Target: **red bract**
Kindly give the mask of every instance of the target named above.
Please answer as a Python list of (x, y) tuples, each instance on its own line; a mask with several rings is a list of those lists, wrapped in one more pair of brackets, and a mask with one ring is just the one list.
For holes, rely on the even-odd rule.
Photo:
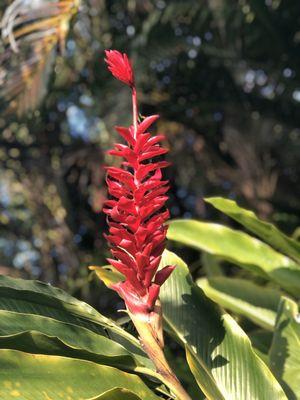
[(116, 127), (117, 131), (127, 144), (116, 144), (109, 154), (123, 158), (121, 168), (107, 167), (107, 182), (109, 194), (112, 199), (106, 201), (103, 211), (108, 215), (109, 233), (106, 237), (111, 246), (111, 252), (114, 258), (107, 261), (125, 276), (125, 281), (112, 286), (123, 298), (129, 311), (133, 313), (148, 313), (152, 311), (159, 295), (160, 287), (169, 276), (175, 266), (168, 266), (157, 272), (165, 244), (167, 228), (164, 224), (169, 216), (169, 212), (165, 208), (165, 203), (167, 199), (168, 181), (162, 179), (161, 169), (168, 166), (168, 162), (153, 160), (158, 156), (165, 154), (168, 150), (160, 146), (160, 142), (165, 138), (161, 135), (153, 136), (146, 130), (158, 119), (158, 115), (149, 116), (139, 123), (138, 118), (136, 92), (134, 84), (132, 67), (126, 55), (115, 51), (106, 51), (108, 68), (116, 78), (130, 85), (132, 89), (133, 115), (133, 124), (129, 128), (121, 127)]
[(134, 86), (134, 76), (131, 64), (126, 54), (122, 54), (115, 50), (105, 50), (106, 57), (105, 61), (107, 62), (108, 68), (113, 75), (118, 79), (130, 86)]

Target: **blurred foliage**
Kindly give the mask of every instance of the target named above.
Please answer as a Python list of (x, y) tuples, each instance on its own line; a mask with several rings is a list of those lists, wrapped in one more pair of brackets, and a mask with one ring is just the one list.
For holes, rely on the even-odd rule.
[[(102, 165), (113, 161), (104, 153), (115, 139), (113, 124), (128, 124), (130, 120), (130, 105), (126, 86), (122, 88), (108, 75), (103, 63), (103, 49), (113, 48), (128, 52), (135, 63), (143, 115), (154, 112), (162, 114), (157, 128), (166, 134), (170, 151), (169, 158), (173, 164), (167, 173), (172, 185), (169, 205), (173, 217), (209, 218), (214, 211), (203, 204), (203, 196), (216, 194), (240, 200), (264, 218), (272, 220), (290, 234), (298, 227), (300, 211), (299, 198), (300, 96), (300, 65), (298, 56), (300, 48), (300, 3), (295, 0), (244, 0), (225, 2), (220, 0), (152, 1), (131, 0), (123, 1), (83, 0), (79, 3), (74, 0), (16, 0), (12, 1), (1, 1), (2, 37), (0, 44), (0, 174), (0, 235), (1, 273), (37, 277), (60, 285), (91, 301), (93, 288), (86, 285), (87, 264), (102, 265), (107, 252), (102, 236), (106, 220), (100, 212), (106, 192)], [(101, 296), (102, 307), (110, 305), (109, 297)]]

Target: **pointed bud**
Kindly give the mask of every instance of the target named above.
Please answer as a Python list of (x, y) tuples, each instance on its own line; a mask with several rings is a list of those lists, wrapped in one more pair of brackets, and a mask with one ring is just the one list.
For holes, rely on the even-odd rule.
[(114, 77), (126, 84), (132, 87), (134, 84), (134, 76), (132, 67), (130, 61), (125, 53), (123, 54), (116, 50), (105, 50), (106, 59), (105, 60), (108, 66), (109, 71), (111, 72)]

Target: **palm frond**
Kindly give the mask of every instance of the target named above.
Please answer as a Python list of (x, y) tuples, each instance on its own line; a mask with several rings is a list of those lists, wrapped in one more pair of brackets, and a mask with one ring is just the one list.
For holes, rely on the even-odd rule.
[(0, 56), (0, 104), (3, 103), (7, 112), (15, 112), (20, 115), (33, 110), (40, 104), (46, 93), (48, 80), (55, 61), (57, 50), (63, 51), (70, 20), (77, 11), (79, 6), (79, 0), (62, 0), (58, 1), (40, 0), (15, 0), (5, 11), (1, 23), (1, 35), (3, 52)]

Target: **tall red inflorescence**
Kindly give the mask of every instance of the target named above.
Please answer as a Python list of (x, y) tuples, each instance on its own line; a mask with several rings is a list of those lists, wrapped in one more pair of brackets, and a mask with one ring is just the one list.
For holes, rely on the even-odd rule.
[(165, 242), (167, 227), (164, 223), (169, 217), (169, 211), (164, 207), (167, 199), (168, 181), (162, 179), (161, 169), (168, 166), (168, 162), (153, 160), (158, 156), (165, 154), (168, 150), (160, 146), (160, 142), (164, 139), (163, 135), (152, 136), (147, 130), (158, 118), (156, 114), (145, 118), (141, 121), (138, 120), (138, 111), (133, 69), (127, 55), (114, 50), (105, 51), (108, 68), (115, 77), (130, 87), (132, 91), (133, 117), (133, 124), (129, 127), (116, 127), (117, 131), (127, 144), (115, 144), (114, 149), (109, 151), (109, 154), (124, 158), (120, 168), (114, 167), (107, 167), (107, 182), (110, 199), (106, 201), (103, 211), (108, 215), (109, 233), (106, 237), (111, 247), (111, 252), (114, 258), (108, 259), (109, 263), (124, 275), (125, 280), (112, 286), (124, 300), (128, 309), (132, 313), (148, 314), (152, 311), (159, 295), (160, 287), (173, 271), (174, 266), (167, 266), (158, 271), (162, 253), (165, 247)]

